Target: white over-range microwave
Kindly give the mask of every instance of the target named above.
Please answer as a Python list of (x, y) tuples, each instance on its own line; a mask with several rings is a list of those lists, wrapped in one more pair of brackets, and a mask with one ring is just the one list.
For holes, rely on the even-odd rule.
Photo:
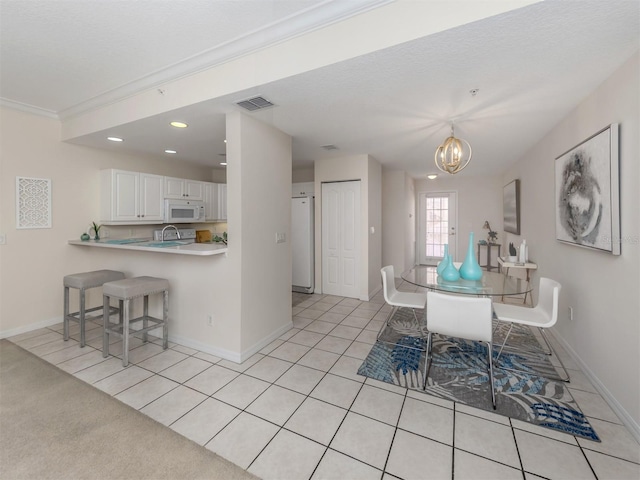
[(205, 208), (204, 201), (173, 199), (165, 199), (164, 218), (164, 223), (188, 223), (205, 222)]

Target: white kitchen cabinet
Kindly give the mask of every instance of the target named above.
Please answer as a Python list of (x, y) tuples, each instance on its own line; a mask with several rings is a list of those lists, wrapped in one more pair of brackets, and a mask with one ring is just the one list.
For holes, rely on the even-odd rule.
[(302, 182), (298, 183), (292, 183), (292, 197), (314, 196), (314, 182)]
[(226, 208), (226, 184), (208, 183), (204, 181), (203, 190), (205, 206), (205, 216), (207, 221), (226, 221), (227, 217)]
[(101, 223), (108, 224), (160, 224), (163, 220), (163, 208), (164, 176), (113, 169), (101, 170)]
[(218, 184), (218, 220), (227, 222), (227, 184)]
[(177, 199), (200, 200), (204, 200), (204, 182), (172, 177), (164, 177), (164, 198)]
[(203, 188), (205, 207), (205, 219), (208, 221), (216, 221), (218, 216), (218, 184), (208, 182), (204, 184)]

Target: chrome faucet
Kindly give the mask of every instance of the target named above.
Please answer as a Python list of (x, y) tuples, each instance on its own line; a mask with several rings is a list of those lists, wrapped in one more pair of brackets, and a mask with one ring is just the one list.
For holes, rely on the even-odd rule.
[(176, 226), (172, 225), (167, 225), (162, 229), (161, 238), (161, 242), (164, 242), (165, 240), (165, 231), (167, 228), (171, 228), (175, 229), (178, 241), (179, 239), (180, 241), (181, 237), (180, 233)]

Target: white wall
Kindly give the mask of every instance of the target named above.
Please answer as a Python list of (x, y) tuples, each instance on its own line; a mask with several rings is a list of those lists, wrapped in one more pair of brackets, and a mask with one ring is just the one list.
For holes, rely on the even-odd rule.
[[(481, 229), (487, 219), (492, 227), (497, 232), (502, 232), (502, 187), (503, 179), (498, 176), (473, 176), (467, 177), (459, 175), (451, 175), (441, 173), (436, 180), (416, 180), (415, 184), (416, 196), (416, 202), (420, 193), (435, 192), (448, 192), (452, 191), (457, 193), (458, 226), (457, 231), (457, 256), (456, 261), (463, 261), (467, 251), (470, 232), (474, 232), (474, 242), (477, 246), (478, 240), (486, 239), (488, 231)], [(504, 235), (499, 235), (497, 243), (503, 244), (501, 248), (505, 248)], [(419, 207), (416, 203), (416, 215), (419, 215)]]
[[(611, 403), (618, 409), (618, 413), (640, 441), (640, 268), (640, 199), (639, 195), (640, 173), (640, 106), (640, 55), (636, 54), (586, 99), (533, 148), (504, 176), (503, 184), (520, 177), (521, 183), (521, 237), (509, 235), (516, 242), (525, 237), (531, 253), (539, 265), (539, 275), (555, 279), (562, 284), (559, 321), (555, 329), (567, 345), (579, 358), (584, 368)], [(555, 158), (611, 123), (620, 123), (620, 183), (622, 255), (617, 256), (563, 244), (555, 240), (555, 205), (554, 168)], [(568, 306), (574, 307), (574, 321), (568, 319)]]
[[(368, 213), (371, 208), (380, 210), (380, 193), (375, 193), (381, 191), (381, 168), (377, 161), (364, 154), (316, 161), (314, 167), (315, 195), (315, 289), (317, 293), (321, 292), (322, 280), (322, 239), (321, 230), (322, 182), (329, 182), (355, 180), (361, 180), (361, 242), (360, 299), (368, 300), (371, 293), (376, 291), (380, 285), (379, 271), (382, 266), (377, 266), (381, 260), (380, 253), (375, 251), (381, 245), (380, 232), (381, 226), (372, 225), (376, 230), (375, 235), (370, 235), (368, 221), (379, 221), (381, 213), (377, 212)], [(377, 270), (374, 274), (370, 272), (371, 268)]]
[[(241, 327), (241, 347), (243, 355), (251, 353), (275, 332), (291, 326), (291, 245), (290, 241), (291, 205), (291, 137), (276, 129), (240, 112), (234, 112), (227, 115), (227, 131), (228, 225), (230, 242), (239, 242), (240, 249), (229, 248), (229, 257), (236, 272), (233, 278), (235, 305)], [(275, 243), (276, 232), (284, 233), (287, 240), (283, 243)]]
[(382, 266), (393, 265), (396, 277), (400, 277), (401, 273), (409, 269), (415, 265), (415, 242), (416, 238), (415, 217), (415, 209), (416, 205), (414, 179), (405, 172), (398, 170), (382, 170), (382, 221), (384, 226), (382, 230)]
[(295, 169), (292, 172), (292, 183), (314, 182), (314, 167), (309, 167), (311, 168)]
[(404, 247), (405, 257), (404, 270), (408, 270), (416, 264), (416, 224), (415, 222), (417, 209), (416, 208), (416, 203), (415, 180), (407, 174), (405, 174), (405, 187), (404, 191), (405, 201), (405, 238)]
[(368, 157), (368, 164), (368, 257), (368, 293), (367, 298), (371, 298), (381, 287), (381, 278), (380, 271), (382, 267), (382, 186), (382, 171), (380, 163), (372, 157)]
[[(210, 169), (159, 157), (146, 157), (121, 154), (64, 143), (60, 141), (60, 126), (58, 121), (0, 107), (1, 122), (0, 163), (0, 233), (7, 235), (7, 244), (0, 247), (0, 333), (22, 328), (62, 316), (62, 278), (65, 274), (90, 270), (93, 256), (66, 243), (70, 239), (78, 239), (92, 221), (99, 219), (100, 186), (99, 171), (106, 168), (115, 168), (209, 181), (211, 173)], [(16, 230), (15, 211), (15, 188), (16, 176), (52, 179), (52, 229)], [(116, 235), (119, 227), (109, 227)]]
[(382, 266), (393, 265), (395, 274), (398, 278), (405, 269), (405, 247), (407, 230), (406, 225), (413, 220), (407, 217), (405, 204), (406, 198), (404, 190), (405, 184), (405, 172), (398, 170), (383, 170), (382, 177), (382, 219), (384, 227), (382, 231)]

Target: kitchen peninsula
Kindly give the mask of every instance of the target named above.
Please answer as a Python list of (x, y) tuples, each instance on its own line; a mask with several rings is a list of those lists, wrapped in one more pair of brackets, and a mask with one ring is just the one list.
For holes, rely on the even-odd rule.
[[(230, 281), (238, 272), (233, 266), (234, 246), (215, 243), (188, 243), (172, 239), (161, 241), (149, 238), (107, 238), (96, 241), (68, 240), (68, 244), (74, 255), (81, 256), (88, 270), (112, 269), (124, 272), (127, 278), (139, 276), (149, 276), (168, 279), (170, 285), (169, 302), (169, 341), (238, 363), (259, 350), (291, 328), (291, 320), (284, 323), (243, 349), (238, 336), (234, 334), (238, 327), (237, 312), (237, 296)], [(149, 298), (150, 315), (160, 316), (162, 311), (161, 298)], [(102, 300), (101, 289), (88, 290), (87, 304), (98, 305)]]
[(78, 240), (69, 240), (68, 244), (81, 246), (125, 250), (171, 254), (207, 256), (223, 254), (227, 253), (227, 245), (214, 243), (182, 243), (174, 241), (168, 241), (164, 242), (145, 239), (131, 238), (133, 239), (93, 240), (86, 241)]

